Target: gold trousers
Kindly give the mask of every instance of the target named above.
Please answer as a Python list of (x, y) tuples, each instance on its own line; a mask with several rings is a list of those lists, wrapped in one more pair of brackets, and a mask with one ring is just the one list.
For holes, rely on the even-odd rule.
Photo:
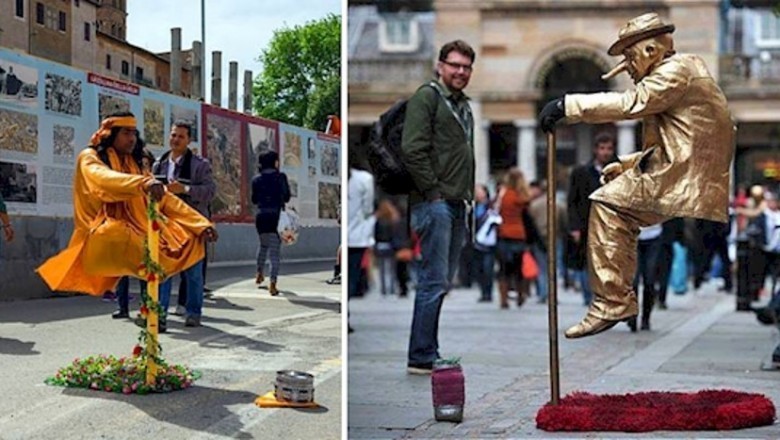
[(637, 267), (637, 252), (639, 228), (666, 221), (669, 217), (656, 213), (622, 208), (593, 200), (590, 210), (587, 244), (587, 257), (590, 283), (594, 298), (588, 313), (603, 320), (618, 321), (637, 314), (637, 298), (632, 286)]

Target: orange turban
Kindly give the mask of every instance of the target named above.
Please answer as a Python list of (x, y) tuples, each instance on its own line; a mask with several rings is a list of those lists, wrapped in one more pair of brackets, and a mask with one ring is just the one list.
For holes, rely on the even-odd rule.
[(131, 116), (121, 116), (117, 117), (110, 117), (103, 120), (99, 129), (91, 136), (90, 143), (91, 146), (96, 146), (100, 144), (100, 142), (110, 136), (112, 128), (119, 127), (131, 128), (135, 129), (137, 126), (135, 117)]

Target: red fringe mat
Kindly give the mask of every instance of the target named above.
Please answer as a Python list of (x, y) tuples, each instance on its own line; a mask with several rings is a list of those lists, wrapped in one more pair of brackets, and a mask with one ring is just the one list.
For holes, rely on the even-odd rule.
[(598, 395), (582, 392), (575, 392), (561, 399), (559, 405), (547, 404), (538, 411), (536, 418), (537, 428), (547, 431), (603, 431), (644, 432), (660, 430), (679, 431), (730, 430), (769, 425), (774, 423), (776, 411), (773, 402), (763, 395), (729, 390), (705, 390), (693, 393), (671, 392), (648, 392), (620, 395)]

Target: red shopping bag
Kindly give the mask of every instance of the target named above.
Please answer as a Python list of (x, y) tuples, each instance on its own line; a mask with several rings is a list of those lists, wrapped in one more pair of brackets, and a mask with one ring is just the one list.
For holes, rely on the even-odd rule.
[(521, 265), (521, 272), (524, 279), (536, 279), (539, 274), (539, 267), (531, 252), (529, 251), (525, 251), (522, 256)]

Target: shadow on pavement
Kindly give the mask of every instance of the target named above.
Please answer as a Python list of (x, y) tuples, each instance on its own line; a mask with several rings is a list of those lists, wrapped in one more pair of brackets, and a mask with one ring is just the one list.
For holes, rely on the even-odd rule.
[(0, 354), (17, 355), (37, 355), (41, 353), (33, 349), (35, 342), (24, 342), (19, 340), (0, 337)]
[[(62, 394), (70, 396), (123, 402), (132, 405), (154, 419), (198, 432), (244, 439), (254, 439), (251, 433), (245, 431), (239, 416), (228, 408), (234, 405), (254, 405), (254, 401), (258, 396), (252, 392), (228, 390), (198, 386), (197, 381), (195, 386), (186, 390), (162, 394), (154, 394), (144, 396), (92, 391), (83, 389), (65, 388)], [(264, 411), (257, 406), (256, 411)], [(116, 433), (121, 436), (127, 433)]]
[(280, 295), (292, 304), (311, 308), (331, 311), (340, 313), (341, 309), (341, 303), (325, 297), (313, 297), (309, 296), (305, 297), (301, 297), (291, 291), (280, 290)]

